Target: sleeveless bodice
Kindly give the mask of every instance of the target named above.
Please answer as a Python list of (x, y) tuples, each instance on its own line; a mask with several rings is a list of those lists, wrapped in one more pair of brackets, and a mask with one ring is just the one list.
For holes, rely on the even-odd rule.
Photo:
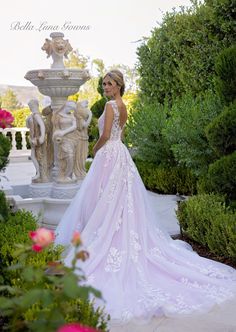
[[(114, 117), (112, 126), (111, 130), (111, 134), (109, 140), (110, 141), (117, 141), (121, 140), (121, 135), (122, 129), (120, 126), (120, 118), (119, 120), (120, 114), (118, 108), (118, 107), (115, 100), (112, 100), (108, 102), (105, 104), (111, 104), (114, 112)], [(98, 120), (99, 136), (101, 136), (103, 132), (105, 119), (106, 106), (105, 106), (104, 110), (102, 114)]]

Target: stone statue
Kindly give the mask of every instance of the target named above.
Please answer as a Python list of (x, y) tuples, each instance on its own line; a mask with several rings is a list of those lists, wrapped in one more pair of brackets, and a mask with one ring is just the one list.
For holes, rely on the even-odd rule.
[(26, 125), (30, 130), (31, 155), (32, 160), (36, 169), (36, 175), (32, 179), (32, 183), (45, 183), (49, 181), (49, 175), (47, 165), (46, 145), (45, 134), (45, 125), (41, 115), (39, 111), (39, 103), (37, 99), (33, 99), (29, 101), (28, 105), (32, 113), (26, 120)]
[(75, 111), (75, 115), (77, 123), (77, 141), (75, 154), (74, 169), (74, 173), (76, 177), (80, 180), (84, 179), (86, 175), (85, 163), (88, 155), (88, 127), (90, 123), (92, 118), (92, 114), (91, 110), (88, 109), (88, 102), (89, 101), (85, 100), (77, 103), (77, 107)]
[(52, 119), (53, 111), (51, 107), (52, 106), (47, 106), (42, 110), (42, 114), (44, 117), (45, 128), (46, 134), (46, 147), (47, 171), (51, 179), (51, 174), (54, 162), (54, 146), (52, 138), (53, 132), (53, 128)]
[(68, 56), (69, 52), (73, 50), (68, 40), (63, 39), (64, 35), (63, 33), (59, 32), (54, 32), (49, 35), (53, 39), (51, 40), (47, 38), (46, 37), (44, 45), (42, 46), (42, 50), (45, 50), (48, 56), (46, 57), (48, 57), (52, 56), (53, 62), (53, 63), (50, 68), (65, 68), (63, 61), (63, 57), (68, 58)]
[(74, 159), (76, 144), (76, 119), (74, 115), (71, 111), (76, 111), (76, 103), (73, 101), (67, 101), (60, 109), (54, 112), (52, 120), (54, 129), (53, 136), (53, 141), (57, 144), (58, 150), (57, 155), (59, 172), (56, 181), (58, 183), (66, 183), (75, 182), (76, 179), (73, 178)]

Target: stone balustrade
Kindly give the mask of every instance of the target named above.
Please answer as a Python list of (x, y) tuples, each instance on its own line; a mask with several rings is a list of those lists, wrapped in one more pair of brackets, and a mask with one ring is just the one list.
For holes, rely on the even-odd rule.
[[(21, 128), (16, 127), (12, 127), (10, 128), (6, 128), (4, 129), (0, 128), (0, 132), (4, 134), (5, 136), (9, 136), (9, 132), (11, 137), (12, 147), (10, 153), (10, 160), (13, 160), (14, 158), (18, 159), (19, 162), (20, 160), (20, 158), (27, 158), (29, 157), (31, 153), (31, 149), (29, 148), (28, 150), (27, 145), (27, 141), (26, 136), (29, 131), (29, 129), (25, 127), (19, 127)], [(18, 143), (17, 145), (16, 135), (19, 131), (20, 132), (21, 140), (21, 145), (20, 148)]]

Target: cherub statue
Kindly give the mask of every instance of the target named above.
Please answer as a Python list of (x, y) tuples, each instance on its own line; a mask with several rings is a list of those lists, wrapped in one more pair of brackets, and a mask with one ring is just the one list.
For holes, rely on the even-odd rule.
[(47, 165), (46, 147), (45, 132), (45, 125), (41, 115), (39, 111), (39, 103), (37, 99), (33, 99), (29, 101), (28, 105), (32, 113), (26, 120), (26, 125), (30, 130), (31, 155), (32, 160), (36, 169), (36, 175), (32, 179), (32, 183), (44, 183), (49, 181), (49, 177)]
[(86, 174), (85, 164), (88, 154), (88, 127), (90, 123), (92, 118), (92, 114), (91, 110), (89, 110), (88, 106), (88, 102), (89, 101), (85, 100), (77, 103), (77, 107), (75, 111), (75, 115), (77, 123), (77, 138), (78, 138), (77, 142), (75, 155), (74, 170), (75, 176), (80, 180), (84, 178)]
[(53, 111), (50, 104), (48, 106), (42, 109), (42, 114), (44, 118), (45, 127), (46, 145), (47, 164), (48, 172), (48, 173), (51, 178), (51, 174), (54, 162), (54, 145), (52, 140), (53, 130), (52, 118), (53, 112)]
[(54, 129), (53, 136), (53, 140), (57, 146), (58, 149), (57, 154), (59, 173), (56, 182), (61, 183), (65, 183), (74, 182), (75, 180), (73, 177), (74, 159), (76, 144), (76, 119), (74, 115), (71, 111), (76, 111), (76, 103), (73, 101), (67, 101), (58, 111), (54, 112), (52, 120)]

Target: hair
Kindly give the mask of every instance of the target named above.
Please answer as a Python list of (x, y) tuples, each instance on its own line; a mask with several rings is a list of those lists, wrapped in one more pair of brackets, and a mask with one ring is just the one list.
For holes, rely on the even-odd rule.
[(125, 86), (124, 79), (122, 72), (116, 69), (115, 69), (113, 70), (112, 70), (108, 72), (104, 75), (103, 79), (107, 76), (108, 76), (117, 83), (118, 86), (120, 86), (120, 95), (123, 96), (125, 90)]

